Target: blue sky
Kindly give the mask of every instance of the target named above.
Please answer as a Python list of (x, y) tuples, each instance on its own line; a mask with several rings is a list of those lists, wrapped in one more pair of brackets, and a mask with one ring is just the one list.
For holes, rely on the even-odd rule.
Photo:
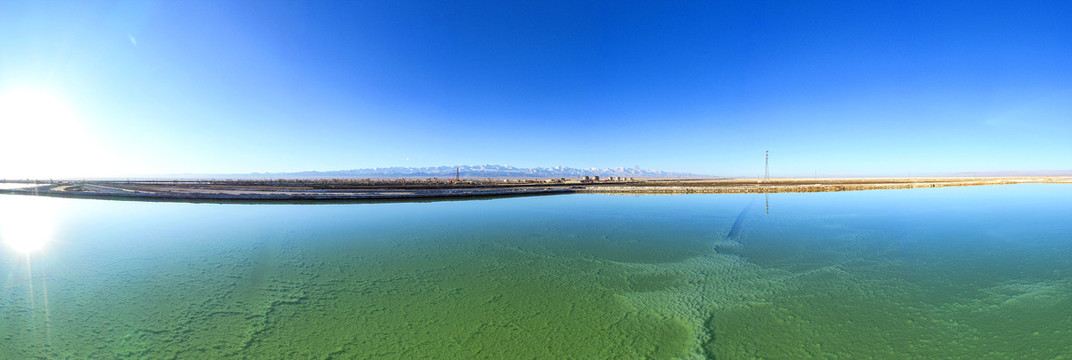
[(903, 175), (973, 171), (1072, 170), (1072, 2), (890, 1), (780, 2), (758, 1), (598, 2), (328, 1), (15, 1), (0, 2), (0, 123), (0, 152), (17, 155), (0, 160), (0, 177), (91, 176), (174, 173), (229, 173), (502, 163), (516, 166), (633, 167), (729, 176), (757, 176), (763, 173), (763, 150), (771, 150), (772, 176)]

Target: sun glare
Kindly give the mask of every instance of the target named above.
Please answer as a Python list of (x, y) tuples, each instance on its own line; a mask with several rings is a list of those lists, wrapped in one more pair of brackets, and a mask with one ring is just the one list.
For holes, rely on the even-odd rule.
[(11, 248), (21, 253), (27, 254), (41, 250), (53, 239), (53, 217), (56, 211), (50, 204), (50, 199), (45, 199), (22, 196), (1, 196), (0, 201), (0, 240)]
[(19, 90), (8, 90), (0, 92), (0, 163), (0, 177), (13, 178), (35, 178), (97, 175), (110, 168), (109, 157), (105, 156), (75, 112), (64, 99), (47, 91), (23, 89)]

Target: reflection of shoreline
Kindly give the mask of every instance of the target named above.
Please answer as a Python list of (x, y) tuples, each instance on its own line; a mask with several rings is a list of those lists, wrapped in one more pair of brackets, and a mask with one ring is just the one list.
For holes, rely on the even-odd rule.
[(19, 184), (34, 188), (4, 189), (0, 193), (98, 199), (195, 202), (286, 202), (290, 203), (355, 202), (386, 200), (454, 200), (478, 198), (525, 196), (578, 193), (593, 194), (631, 194), (640, 195), (827, 192), (973, 186), (1033, 183), (1072, 183), (1072, 177), (996, 177), (992, 178), (898, 178), (810, 179), (802, 178), (762, 180), (752, 179), (674, 180), (655, 180), (599, 184), (566, 182), (562, 183), (511, 184), (473, 183), (462, 185), (449, 183), (397, 184), (336, 183), (308, 181), (296, 186), (292, 184), (280, 185), (270, 182), (230, 181), (188, 181), (184, 182), (148, 181), (142, 182), (104, 181), (70, 182), (43, 185)]

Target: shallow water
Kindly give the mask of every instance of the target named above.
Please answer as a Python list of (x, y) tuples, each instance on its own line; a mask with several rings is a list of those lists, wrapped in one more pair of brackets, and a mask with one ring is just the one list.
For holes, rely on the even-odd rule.
[[(769, 215), (763, 195), (614, 196), (570, 195), (422, 203), (306, 205), (231, 205), (135, 202), (0, 196), (0, 235), (8, 245), (0, 248), (0, 358), (364, 358), (368, 357), (565, 358), (1068, 358), (1072, 347), (1072, 186), (1051, 184), (980, 187), (769, 195)], [(14, 250), (38, 247), (30, 254)]]

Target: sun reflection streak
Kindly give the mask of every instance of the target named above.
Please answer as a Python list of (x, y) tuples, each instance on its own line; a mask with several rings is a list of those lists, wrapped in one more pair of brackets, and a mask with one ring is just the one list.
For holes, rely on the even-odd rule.
[[(42, 252), (53, 239), (53, 221), (56, 211), (54, 199), (46, 199), (29, 196), (7, 195), (0, 195), (0, 239), (10, 248), (25, 256), (31, 331), (32, 336), (36, 339), (38, 331), (37, 314), (38, 310), (35, 299), (33, 257), (37, 253)], [(45, 341), (51, 347), (51, 324), (46, 277), (39, 267), (38, 276), (41, 280), (42, 300), (43, 300)]]
[(36, 308), (34, 299), (33, 278), (31, 262), (31, 257), (29, 252), (27, 252), (26, 257), (28, 284), (29, 297), (30, 307), (30, 313), (32, 328), (32, 333), (35, 338), (36, 336), (36, 327), (35, 310)]
[(47, 277), (43, 276), (41, 280), (42, 282), (43, 299), (44, 303), (45, 317), (45, 324), (46, 338), (47, 344), (51, 347), (52, 343), (51, 330), (51, 323), (49, 307), (48, 296)]

